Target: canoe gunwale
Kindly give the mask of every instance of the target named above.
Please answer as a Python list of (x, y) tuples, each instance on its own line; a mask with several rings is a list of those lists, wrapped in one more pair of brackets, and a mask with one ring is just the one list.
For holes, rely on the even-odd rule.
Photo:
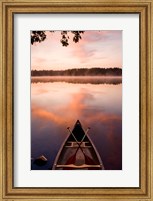
[(64, 146), (66, 143), (68, 139), (70, 134), (68, 134), (68, 135), (65, 139), (60, 147), (60, 148), (56, 156), (53, 166), (52, 170), (55, 170), (56, 168), (57, 162), (59, 158), (59, 156), (60, 156)]
[[(82, 149), (86, 148), (90, 148), (88, 149), (92, 148), (96, 155), (99, 162), (99, 165), (96, 166), (100, 168), (99, 169), (103, 170), (105, 169), (103, 163), (99, 154), (94, 144), (91, 139), (88, 135), (87, 132), (86, 134), (80, 122), (79, 121), (78, 119), (77, 121), (73, 129), (74, 129), (77, 123), (78, 122), (79, 122), (88, 140), (87, 142), (88, 142), (92, 145), (89, 147), (84, 145), (83, 147), (81, 146)], [(65, 167), (68, 165), (63, 164), (63, 166), (61, 163), (61, 165), (57, 164), (60, 156), (64, 147), (67, 148), (76, 148), (79, 146), (72, 147), (74, 146), (65, 146), (67, 142), (69, 142), (68, 140), (71, 134), (68, 134), (68, 135), (63, 142), (58, 152), (54, 162), (52, 170), (56, 170), (56, 168), (60, 168), (61, 167), (62, 169), (62, 166)], [(81, 169), (86, 168), (89, 166), (86, 164), (84, 164), (79, 167), (80, 166), (76, 166), (73, 164), (69, 164), (68, 166), (74, 166), (71, 168), (76, 169)], [(73, 143), (72, 144), (75, 142), (73, 141), (72, 141)], [(80, 144), (80, 141), (79, 142)], [(77, 145), (77, 142), (76, 143)]]
[(89, 135), (87, 135), (88, 138), (90, 143), (91, 143), (93, 148), (96, 153), (98, 159), (100, 163), (101, 168), (104, 170), (104, 166), (98, 151), (97, 150)]

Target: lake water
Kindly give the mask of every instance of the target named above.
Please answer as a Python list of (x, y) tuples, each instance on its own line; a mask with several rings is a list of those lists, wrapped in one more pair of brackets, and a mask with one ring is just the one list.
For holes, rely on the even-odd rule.
[[(67, 127), (73, 128), (75, 122), (79, 119), (85, 131), (89, 127), (91, 128), (88, 133), (96, 147), (107, 170), (122, 170), (122, 77), (32, 77), (31, 82), (31, 156), (32, 160), (31, 165), (31, 170), (46, 170), (51, 169), (55, 158), (58, 151), (65, 138), (69, 135)], [(32, 161), (43, 154), (48, 160), (45, 166), (38, 166)]]

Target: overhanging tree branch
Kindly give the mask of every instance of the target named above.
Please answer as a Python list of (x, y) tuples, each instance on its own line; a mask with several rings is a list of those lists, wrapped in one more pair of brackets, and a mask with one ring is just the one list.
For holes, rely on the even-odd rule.
[[(85, 32), (83, 31), (61, 31), (61, 33), (62, 37), (60, 41), (62, 45), (63, 46), (67, 47), (69, 45), (69, 41), (70, 37), (69, 38), (69, 33), (72, 33), (73, 37), (73, 42), (77, 43), (78, 42), (82, 39), (81, 35)], [(31, 44), (33, 45), (35, 43), (42, 42), (47, 38), (46, 31), (32, 31), (31, 36)], [(49, 31), (53, 33), (54, 32), (56, 31)]]

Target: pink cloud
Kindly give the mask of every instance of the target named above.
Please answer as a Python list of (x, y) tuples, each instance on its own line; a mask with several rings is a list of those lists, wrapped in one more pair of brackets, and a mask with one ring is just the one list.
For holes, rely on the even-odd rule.
[(31, 64), (33, 69), (44, 69), (42, 68), (49, 69), (63, 69), (81, 67), (79, 68), (86, 67), (92, 67), (96, 66), (103, 67), (117, 67), (115, 66), (122, 67), (122, 31), (87, 31), (82, 35), (82, 39), (77, 43), (72, 42), (72, 37), (73, 37), (71, 33), (69, 34), (70, 38), (70, 42), (68, 47), (63, 47), (60, 42), (61, 36), (60, 32), (56, 32), (47, 34), (47, 39), (43, 42), (33, 46), (31, 46)]

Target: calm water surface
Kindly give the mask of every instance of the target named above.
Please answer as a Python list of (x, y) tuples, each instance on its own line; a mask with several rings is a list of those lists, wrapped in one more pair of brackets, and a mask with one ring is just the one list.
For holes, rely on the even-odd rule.
[[(69, 134), (67, 130), (68, 125), (72, 129), (77, 119), (80, 120), (85, 130), (89, 127), (91, 128), (88, 134), (95, 145), (100, 155), (106, 169), (111, 170), (117, 170), (122, 169), (122, 81), (121, 77), (32, 77), (31, 84), (31, 101), (32, 105), (31, 118), (31, 156), (32, 160), (31, 164), (32, 170), (36, 170), (40, 169), (45, 170), (51, 169), (57, 153), (62, 143)], [(34, 159), (42, 155), (44, 155), (48, 160), (47, 164), (40, 167), (33, 163)]]

